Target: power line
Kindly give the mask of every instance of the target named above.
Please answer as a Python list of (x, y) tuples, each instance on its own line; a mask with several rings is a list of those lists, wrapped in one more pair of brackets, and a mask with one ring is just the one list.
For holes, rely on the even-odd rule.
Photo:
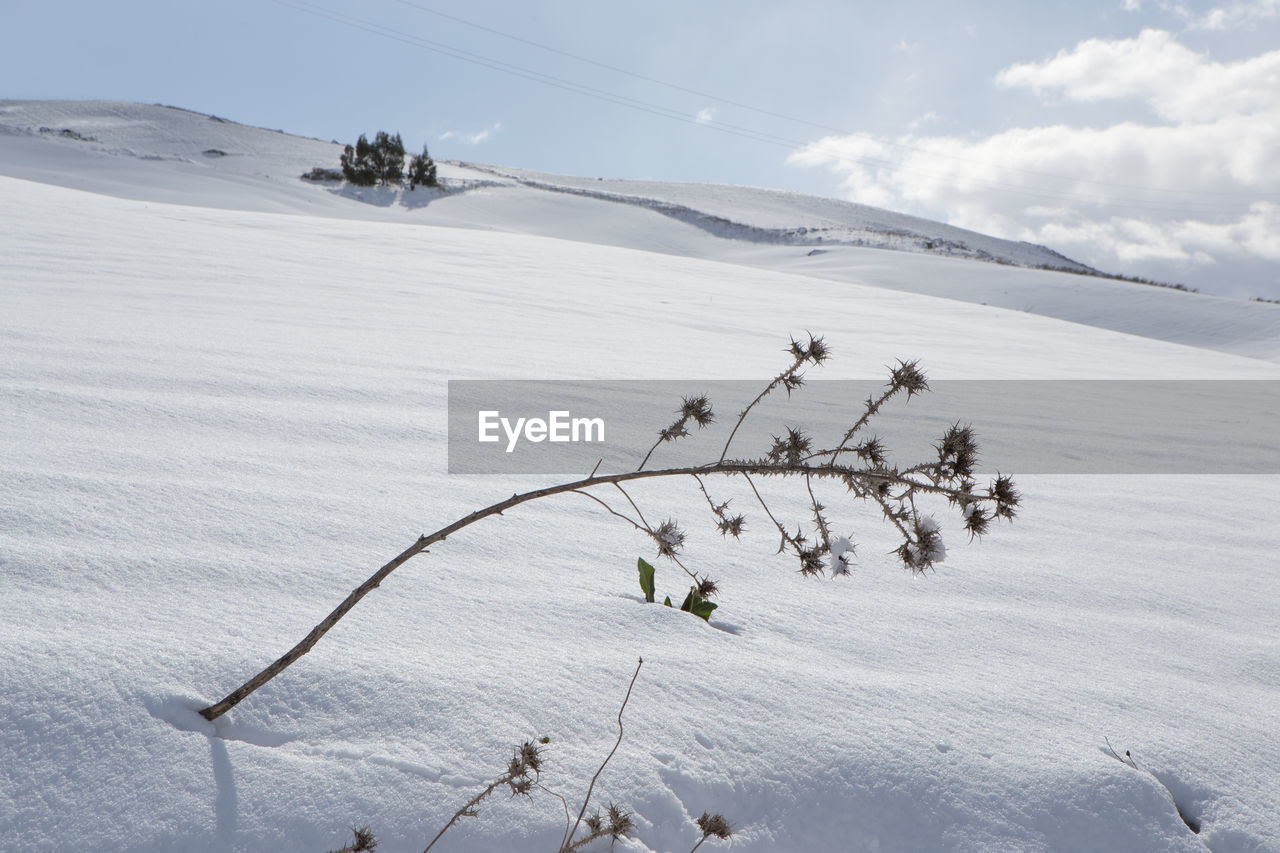
[[(853, 131), (773, 111), (636, 72), (488, 26), (409, 0), (392, 0), (398, 4), (557, 55), (643, 81), (766, 116), (846, 136), (855, 135)], [(1069, 176), (1019, 167), (1004, 165), (892, 141), (882, 140), (881, 144), (901, 149), (971, 164), (979, 165), (1075, 183), (1159, 193), (1257, 198), (1257, 194), (1207, 190), (1183, 190), (1117, 183)]]
[[(1039, 190), (1004, 182), (925, 171), (886, 159), (866, 156), (851, 157), (831, 147), (810, 143), (712, 119), (708, 120), (693, 118), (684, 112), (481, 55), (324, 7), (306, 0), (274, 0), (277, 4), (388, 39), (559, 89), (661, 117), (709, 128), (730, 135), (783, 148), (792, 151), (801, 148), (823, 152), (861, 164), (901, 174), (966, 183), (972, 187), (1050, 201), (1072, 201), (1085, 204), (1098, 203), (1099, 199), (1063, 191)], [(1167, 211), (1172, 204), (1146, 199), (1112, 198), (1104, 203), (1133, 209)], [(1226, 202), (1215, 205), (1178, 203), (1177, 208), (1190, 211), (1217, 212), (1235, 211), (1239, 205), (1223, 206)], [(1113, 186), (1101, 182), (1032, 173), (1065, 181)], [(925, 149), (912, 149), (935, 156), (949, 156)], [(507, 36), (522, 41), (529, 41), (513, 36)], [(492, 29), (499, 35), (508, 35)]]

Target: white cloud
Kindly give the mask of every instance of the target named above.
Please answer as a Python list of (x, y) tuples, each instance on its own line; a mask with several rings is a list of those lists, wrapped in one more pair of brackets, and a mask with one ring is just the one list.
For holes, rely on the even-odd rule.
[[(1184, 0), (1156, 0), (1156, 8), (1179, 19), (1188, 30), (1226, 30), (1255, 25), (1259, 21), (1275, 17), (1280, 13), (1280, 0), (1237, 0), (1226, 5), (1212, 7), (1202, 12), (1196, 11)], [(1142, 10), (1143, 0), (1122, 0), (1122, 8), (1127, 11), (1136, 12)]]
[(908, 134), (890, 140), (863, 134), (822, 139), (791, 154), (790, 163), (834, 170), (855, 201), (942, 217), (959, 226), (1046, 244), (1105, 269), (1142, 274), (1135, 266), (1151, 259), (1194, 267), (1237, 259), (1280, 260), (1280, 112), (1280, 50), (1232, 63), (1218, 63), (1188, 48), (1167, 32), (1148, 29), (1132, 40), (1087, 40), (1042, 62), (1010, 65), (995, 77), (999, 87), (1026, 89), (1046, 99), (1090, 103), (1136, 99), (1146, 105), (1148, 118), (1095, 127), (1052, 125), (1012, 128), (980, 138), (919, 135), (916, 123)]
[(911, 121), (908, 127), (909, 131), (913, 133), (921, 127), (939, 121), (939, 116), (934, 111), (929, 111)]
[(1274, 110), (1280, 102), (1280, 49), (1235, 63), (1218, 63), (1185, 47), (1166, 31), (1147, 29), (1134, 39), (1110, 41), (1091, 39), (1042, 63), (1013, 64), (996, 75), (996, 84), (1011, 88), (1027, 88), (1039, 94), (1057, 91), (1070, 100), (1086, 102), (1123, 98), (1141, 98), (1162, 118), (1185, 121)]
[(452, 130), (439, 134), (437, 138), (439, 141), (456, 140), (466, 145), (475, 146), (487, 140), (502, 129), (502, 122), (496, 122), (489, 127), (474, 133), (468, 133)]
[(695, 116), (696, 123), (701, 124), (707, 124), (713, 121), (716, 112), (716, 108), (712, 107), (706, 107), (698, 111)]

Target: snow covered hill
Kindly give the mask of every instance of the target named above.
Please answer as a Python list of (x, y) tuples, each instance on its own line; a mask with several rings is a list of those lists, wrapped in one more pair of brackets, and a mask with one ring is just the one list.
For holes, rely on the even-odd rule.
[[(1009, 241), (871, 207), (795, 193), (749, 188), (569, 177), (457, 162), (441, 163), (444, 194), (309, 185), (298, 177), (315, 166), (336, 167), (340, 145), (242, 125), (224, 119), (169, 107), (103, 102), (0, 102), (0, 174), (128, 198), (238, 209), (419, 223), (542, 235), (798, 273), (842, 283), (866, 284), (1003, 307), (1169, 341), (1268, 359), (1280, 359), (1280, 306), (1225, 299), (1114, 280), (1045, 270), (1088, 271), (1085, 267), (1044, 247)], [(954, 257), (988, 262), (954, 264)]]
[[(845, 246), (811, 257), (811, 247), (721, 237), (662, 204), (761, 228), (856, 228), (860, 212), (753, 191), (581, 181), (448, 164), (446, 194), (347, 191), (299, 182), (296, 173), (334, 160), (334, 146), (157, 107), (0, 103), (0, 373), (0, 846), (26, 850), (324, 851), (342, 846), (352, 824), (370, 824), (388, 853), (419, 850), (526, 738), (549, 737), (543, 783), (576, 805), (617, 734), (614, 719), (638, 655), (646, 660), (625, 715), (625, 736), (596, 793), (635, 812), (636, 832), (618, 851), (686, 851), (700, 812), (722, 812), (737, 827), (732, 851), (1280, 851), (1280, 667), (1279, 476), (1051, 476), (1014, 471), (1026, 499), (1022, 517), (969, 544), (953, 514), (939, 508), (950, 551), (934, 575), (912, 578), (893, 564), (894, 533), (868, 508), (833, 492), (823, 500), (860, 546), (857, 572), (839, 580), (802, 580), (743, 482), (707, 484), (749, 517), (742, 543), (717, 535), (695, 484), (650, 482), (630, 490), (645, 511), (680, 519), (689, 530), (688, 558), (723, 583), (711, 623), (639, 600), (635, 564), (653, 545), (591, 502), (572, 495), (524, 506), (461, 532), (402, 567), (293, 667), (213, 725), (194, 714), (293, 644), (371, 571), (427, 531), (544, 479), (447, 474), (446, 381), (465, 378), (754, 379), (775, 375), (788, 333), (825, 332), (835, 354), (823, 377), (878, 378), (896, 358), (919, 358), (934, 378), (1280, 379), (1279, 350), (1267, 307), (939, 255)], [(498, 798), (445, 836), (435, 851), (554, 850), (564, 829), (562, 803), (540, 791), (532, 801)], [(806, 520), (807, 495), (770, 481), (775, 513)], [(1000, 290), (1079, 321), (979, 304)], [(658, 588), (681, 592), (673, 566), (659, 562)]]
[[(145, 199), (178, 186), (190, 193), (197, 175), (216, 186), (221, 182), (283, 184), (292, 192), (291, 205), (300, 212), (352, 212), (352, 206), (335, 207), (296, 180), (312, 166), (336, 167), (341, 146), (236, 124), (225, 119), (162, 106), (96, 102), (0, 102), (0, 134), (55, 143), (63, 149), (54, 154), (44, 146), (23, 145), (9, 139), (17, 154), (7, 156), (9, 174)], [(619, 204), (651, 210), (724, 238), (799, 246), (854, 245), (971, 257), (1002, 263), (1083, 271), (1090, 269), (1042, 247), (993, 238), (934, 222), (874, 208), (789, 192), (698, 184), (686, 185), (574, 178), (454, 162), (445, 164), (442, 176), (452, 189), (422, 221), (446, 225), (458, 196), (478, 187), (506, 190), (501, 195), (529, 196), (528, 189), (570, 194), (597, 204), (583, 203), (585, 211)], [(135, 189), (87, 180), (83, 168), (66, 169), (57, 159), (67, 157), (83, 162), (102, 162), (105, 157), (151, 164), (150, 168), (126, 172)], [(259, 209), (274, 210), (284, 203), (278, 186), (268, 189)], [(516, 230), (536, 224), (518, 217), (501, 224)], [(368, 201), (390, 201), (391, 193), (366, 193)], [(427, 202), (416, 195), (395, 199), (408, 206)], [(227, 197), (215, 190), (209, 196), (218, 207)], [(252, 202), (236, 191), (232, 206)], [(580, 228), (558, 235), (581, 240)], [(112, 182), (124, 178), (116, 168), (109, 168)]]

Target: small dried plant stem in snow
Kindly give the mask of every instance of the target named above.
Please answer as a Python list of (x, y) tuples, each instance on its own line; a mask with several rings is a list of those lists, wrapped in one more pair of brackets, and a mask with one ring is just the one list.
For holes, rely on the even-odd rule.
[(839, 453), (851, 449), (848, 444), (853, 438), (880, 410), (893, 396), (903, 390), (907, 390), (908, 398), (929, 390), (927, 382), (916, 361), (905, 362), (899, 361), (898, 366), (891, 369), (890, 381), (878, 399), (868, 398), (865, 402), (865, 409), (863, 414), (846, 433), (838, 446), (832, 451), (823, 451), (814, 456), (830, 454), (834, 462)]
[(538, 746), (529, 741), (519, 748), (509, 764), (507, 771), (474, 796), (456, 812), (425, 848), (424, 853), (428, 853), (439, 840), (460, 818), (477, 816), (477, 806), (495, 790), (504, 785), (510, 787), (513, 795), (527, 795), (536, 784), (536, 777), (541, 767), (541, 756)]
[(728, 839), (732, 834), (732, 830), (729, 824), (721, 814), (711, 815), (704, 812), (696, 821), (702, 834), (689, 852), (694, 853), (707, 839), (712, 837), (724, 840)]
[(461, 808), (456, 812), (425, 848), (424, 853), (428, 853), (439, 839), (462, 817), (475, 815), (474, 810), (483, 799), (508, 780), (500, 777), (482, 791), (473, 797)]
[(781, 384), (789, 391), (803, 384), (803, 374), (799, 371), (807, 362), (817, 365), (826, 360), (829, 352), (822, 338), (816, 338), (810, 335), (808, 345), (803, 345), (793, 339), (788, 350), (793, 355), (793, 363), (771, 380), (765, 388), (740, 414), (722, 450), (719, 461), (724, 462), (734, 437), (751, 410)]
[(577, 846), (573, 839), (582, 821), (589, 804), (596, 782), (606, 766), (618, 749), (623, 738), (623, 730), (622, 717), (640, 670), (643, 664), (642, 656), (638, 661), (637, 666), (630, 682), (617, 716), (619, 732), (615, 744), (591, 779), (579, 813), (562, 846), (562, 850), (572, 850)]

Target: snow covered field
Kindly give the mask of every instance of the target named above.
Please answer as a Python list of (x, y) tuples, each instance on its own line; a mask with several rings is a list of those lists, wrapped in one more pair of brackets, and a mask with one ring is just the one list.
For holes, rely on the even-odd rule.
[[(352, 824), (370, 824), (387, 853), (420, 850), (466, 799), (503, 770), (514, 744), (549, 736), (544, 783), (574, 802), (616, 738), (615, 715), (638, 656), (646, 660), (625, 715), (626, 734), (596, 793), (633, 811), (638, 831), (617, 850), (688, 851), (704, 809), (730, 818), (738, 851), (1129, 850), (1280, 851), (1280, 528), (1278, 476), (1017, 476), (1026, 507), (1017, 521), (970, 545), (947, 514), (948, 557), (935, 574), (915, 579), (895, 566), (893, 533), (869, 508), (826, 500), (861, 546), (857, 572), (840, 580), (802, 580), (738, 482), (715, 484), (749, 516), (742, 543), (720, 540), (692, 483), (648, 483), (631, 490), (648, 513), (679, 517), (690, 532), (689, 558), (723, 583), (711, 623), (638, 601), (635, 564), (653, 545), (574, 495), (533, 503), (466, 530), (405, 565), (297, 664), (212, 726), (194, 714), (289, 647), (359, 582), (422, 533), (543, 480), (447, 475), (445, 381), (464, 378), (761, 379), (780, 370), (788, 334), (823, 333), (836, 351), (824, 378), (878, 378), (896, 358), (915, 358), (940, 378), (1280, 378), (1280, 308), (934, 255), (849, 247), (810, 257), (807, 248), (729, 240), (650, 208), (490, 181), (462, 165), (441, 169), (446, 178), (481, 182), (425, 205), (372, 192), (365, 202), (295, 178), (334, 159), (333, 147), (172, 111), (103, 120), (104, 107), (1, 103), (0, 115), (0, 301), (0, 847), (27, 850), (322, 851), (342, 846)], [(444, 837), (435, 850), (554, 850), (563, 830), (562, 804), (541, 792), (530, 802), (497, 797)], [(804, 497), (789, 483), (769, 483), (780, 517), (806, 519)], [(1051, 315), (981, 304), (1002, 288)], [(681, 591), (675, 567), (658, 562), (658, 590)], [(143, 159), (166, 136), (185, 159)], [(734, 214), (734, 190), (717, 188), (716, 215)], [(77, 128), (91, 143), (17, 127)], [(744, 190), (737, 210), (746, 221), (761, 196)], [(1139, 771), (1108, 755), (1106, 741), (1135, 757)]]

